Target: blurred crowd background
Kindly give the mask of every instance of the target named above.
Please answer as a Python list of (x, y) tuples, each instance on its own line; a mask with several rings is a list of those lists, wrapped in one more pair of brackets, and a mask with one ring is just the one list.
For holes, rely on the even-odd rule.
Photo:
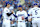
[[(22, 6), (23, 10), (25, 10), (28, 14), (28, 10), (29, 11), (31, 7), (32, 9), (34, 5), (32, 4), (37, 3), (39, 8), (40, 8), (40, 0), (0, 0), (0, 21), (2, 17), (1, 18), (3, 11), (4, 7), (6, 7), (6, 4), (7, 2), (11, 4), (11, 8), (12, 6), (15, 13), (15, 15), (18, 10), (18, 6), (21, 4), (23, 7)], [(31, 27), (31, 22), (27, 21), (26, 22), (26, 27)], [(15, 21), (14, 26), (16, 23)]]
[(13, 8), (17, 10), (18, 9), (18, 5), (21, 4), (22, 5), (24, 10), (26, 10), (30, 8), (32, 8), (34, 3), (38, 3), (38, 4), (40, 8), (40, 0), (0, 0), (0, 7), (1, 5), (3, 9), (5, 7), (7, 2), (9, 3), (9, 1), (12, 7), (13, 5)]

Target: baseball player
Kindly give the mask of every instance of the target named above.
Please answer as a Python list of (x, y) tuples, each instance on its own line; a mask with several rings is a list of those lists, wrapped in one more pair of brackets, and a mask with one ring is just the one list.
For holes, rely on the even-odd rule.
[(28, 13), (30, 14), (30, 15), (32, 19), (32, 27), (38, 27), (36, 26), (40, 27), (40, 9), (37, 4), (38, 3), (35, 3), (33, 9), (32, 7)]
[(6, 6), (3, 11), (3, 22), (2, 27), (10, 27), (10, 24), (11, 14), (13, 14), (13, 12), (10, 12), (9, 7), (10, 7), (10, 3), (7, 3)]
[(17, 17), (18, 21), (18, 27), (26, 27), (25, 20), (26, 18), (27, 20), (27, 12), (23, 10), (22, 9), (22, 5), (19, 5), (19, 6), (18, 10), (20, 11), (17, 11), (16, 15), (12, 14), (16, 17)]

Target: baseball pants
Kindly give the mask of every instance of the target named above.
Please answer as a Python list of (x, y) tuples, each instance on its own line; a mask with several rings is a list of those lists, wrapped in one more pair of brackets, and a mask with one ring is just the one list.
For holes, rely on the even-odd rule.
[(10, 27), (10, 20), (3, 20), (3, 22), (2, 27)]
[(40, 27), (40, 18), (33, 18), (32, 21), (32, 27), (38, 27), (36, 26)]
[(26, 27), (26, 26), (25, 22), (18, 22), (18, 27)]

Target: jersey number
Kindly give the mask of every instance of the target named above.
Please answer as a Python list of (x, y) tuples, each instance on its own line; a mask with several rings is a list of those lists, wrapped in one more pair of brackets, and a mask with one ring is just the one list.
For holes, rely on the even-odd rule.
[(38, 13), (36, 9), (35, 11), (35, 15), (39, 14)]

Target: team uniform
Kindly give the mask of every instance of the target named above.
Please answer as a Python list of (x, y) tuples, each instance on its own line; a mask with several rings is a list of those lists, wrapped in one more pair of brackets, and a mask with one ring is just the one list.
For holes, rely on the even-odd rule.
[(32, 27), (38, 27), (36, 26), (40, 27), (40, 21), (39, 23), (40, 19), (40, 8), (36, 7), (33, 8), (32, 7), (28, 13), (33, 15), (31, 16), (32, 20)]
[[(3, 11), (3, 22), (2, 27), (10, 27), (10, 22), (11, 16), (12, 18), (13, 20), (13, 16), (10, 15), (13, 13), (10, 14), (10, 11), (6, 6)], [(9, 12), (9, 16), (8, 14)]]
[[(16, 16), (17, 14), (18, 22), (18, 27), (26, 27), (25, 20), (25, 19), (27, 16), (27, 15), (26, 11), (22, 10), (23, 11), (17, 11)], [(22, 15), (24, 18), (24, 20), (22, 20)]]

